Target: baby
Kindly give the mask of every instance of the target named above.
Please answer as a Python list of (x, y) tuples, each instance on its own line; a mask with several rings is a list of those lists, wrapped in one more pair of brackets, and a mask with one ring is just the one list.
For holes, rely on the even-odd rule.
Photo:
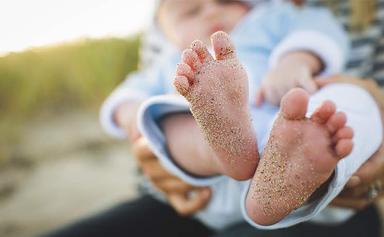
[[(335, 73), (342, 68), (347, 43), (343, 33), (327, 11), (316, 9), (298, 9), (286, 3), (266, 3), (255, 1), (259, 5), (251, 9), (250, 1), (216, 1), (198, 0), (192, 1), (166, 0), (161, 3), (158, 13), (159, 24), (167, 39), (180, 49), (188, 47), (193, 39), (202, 39), (192, 43), (189, 49), (183, 52), (181, 62), (177, 67), (174, 84), (178, 92), (188, 100), (193, 116), (185, 113), (171, 115), (178, 110), (156, 110), (157, 115), (152, 118), (163, 129), (169, 156), (165, 155), (147, 123), (142, 121), (142, 131), (152, 143), (154, 151), (169, 169), (182, 177), (189, 176), (188, 181), (209, 179), (220, 174), (239, 180), (252, 179), (243, 204), (245, 218), (257, 227), (274, 224), (302, 205), (317, 188), (329, 179), (333, 188), (318, 203), (312, 214), (324, 208), (358, 167), (374, 152), (381, 142), (380, 117), (374, 101), (361, 89), (350, 86), (336, 86), (323, 89), (311, 97), (310, 103), (308, 94), (317, 90), (312, 78), (322, 72)], [(103, 113), (130, 132), (129, 136), (133, 139), (139, 134), (136, 128), (136, 110), (144, 99), (154, 95), (171, 93), (169, 70), (163, 63), (153, 68), (152, 77), (137, 77), (129, 80), (124, 87), (117, 90), (106, 102)], [(368, 146), (355, 142), (355, 157), (349, 169), (345, 169), (346, 163), (334, 172), (339, 160), (351, 153), (353, 130), (360, 141), (377, 134)], [(209, 36), (216, 31), (232, 32), (234, 44), (226, 33), (219, 32), (212, 35), (212, 46), (215, 58), (204, 45), (209, 43)], [(284, 94), (279, 113), (276, 108), (264, 103), (259, 109), (252, 105), (256, 99), (259, 105), (264, 99), (273, 104), (278, 104)], [(162, 99), (147, 101), (142, 108), (142, 116)], [(168, 51), (167, 62), (172, 65), (176, 58)], [(271, 133), (267, 129), (270, 121), (275, 121)], [(263, 147), (264, 151), (259, 163), (259, 151)], [(373, 129), (365, 129), (364, 124), (371, 124)], [(353, 98), (346, 100), (341, 96), (350, 96), (353, 92)], [(235, 54), (234, 43), (237, 47), (239, 58)], [(346, 127), (346, 114), (351, 127)], [(336, 112), (336, 105), (345, 112)], [(288, 90), (296, 86), (304, 89)], [(298, 223), (297, 219), (287, 224)], [(171, 106), (173, 102), (169, 102), (164, 106)], [(331, 98), (334, 102), (324, 101)]]

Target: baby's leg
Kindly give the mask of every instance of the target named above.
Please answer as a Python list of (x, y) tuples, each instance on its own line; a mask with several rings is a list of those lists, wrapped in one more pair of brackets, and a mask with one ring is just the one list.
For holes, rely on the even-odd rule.
[(187, 113), (170, 114), (161, 120), (161, 124), (167, 143), (168, 151), (177, 165), (189, 173), (198, 176), (210, 176), (220, 174), (220, 166), (215, 158), (214, 160), (215, 153), (209, 145), (201, 132), (201, 131), (192, 115)]
[(190, 49), (185, 50), (183, 54), (182, 63), (178, 65), (176, 78), (174, 83), (179, 93), (185, 97), (190, 103), (192, 113), (203, 134), (215, 154), (209, 158), (217, 162), (209, 162), (219, 164), (218, 172), (239, 180), (249, 179), (253, 176), (258, 162), (258, 154), (256, 138), (251, 122), (248, 104), (248, 81), (246, 73), (244, 69), (236, 57), (233, 45), (226, 33), (222, 32), (216, 32), (211, 38), (216, 57), (216, 59), (213, 58), (201, 41), (196, 41), (192, 44)]
[(314, 112), (310, 118), (305, 117), (308, 105), (309, 94), (301, 89), (293, 89), (283, 97), (280, 112), (274, 124), (267, 144), (265, 148), (259, 165), (251, 184), (246, 201), (246, 209), (249, 215), (257, 224), (268, 225), (276, 223), (293, 210), (301, 206), (318, 187), (330, 178), (338, 161), (349, 154), (352, 149), (353, 130), (345, 126), (346, 120), (345, 113), (337, 112), (334, 103), (326, 101)]

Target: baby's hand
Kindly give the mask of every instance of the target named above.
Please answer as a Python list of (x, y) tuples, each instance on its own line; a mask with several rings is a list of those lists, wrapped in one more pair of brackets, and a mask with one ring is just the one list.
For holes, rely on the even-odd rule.
[(282, 97), (292, 88), (299, 87), (304, 89), (311, 94), (317, 90), (317, 87), (312, 77), (321, 70), (322, 65), (319, 59), (313, 55), (307, 52), (292, 52), (283, 57), (275, 68), (269, 72), (263, 80), (260, 87), (257, 92), (256, 97), (256, 105), (259, 106), (265, 101), (274, 105), (279, 106)]
[(137, 113), (139, 109), (142, 102), (143, 101), (128, 101), (121, 103), (116, 110), (114, 115), (114, 119), (118, 126), (122, 128), (125, 132), (132, 143), (136, 141), (141, 135), (138, 129), (136, 118), (137, 118)]

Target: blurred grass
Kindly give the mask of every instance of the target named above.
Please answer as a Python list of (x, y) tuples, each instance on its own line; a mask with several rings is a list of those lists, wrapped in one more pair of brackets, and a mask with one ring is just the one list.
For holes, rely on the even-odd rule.
[(3, 157), (1, 149), (17, 141), (19, 131), (24, 122), (40, 114), (53, 114), (60, 112), (79, 110), (97, 110), (104, 99), (125, 77), (128, 73), (137, 69), (138, 60), (139, 36), (127, 38), (88, 39), (56, 46), (32, 49), (21, 53), (13, 53), (0, 58), (0, 135), (0, 164)]
[(22, 53), (11, 54), (0, 59), (0, 113), (6, 117), (19, 119), (46, 109), (52, 110), (72, 108), (95, 107), (105, 98), (116, 85), (124, 79), (127, 73), (137, 69), (139, 36), (127, 39), (120, 39), (116, 38), (96, 40), (84, 40), (80, 42), (53, 47), (30, 50)]

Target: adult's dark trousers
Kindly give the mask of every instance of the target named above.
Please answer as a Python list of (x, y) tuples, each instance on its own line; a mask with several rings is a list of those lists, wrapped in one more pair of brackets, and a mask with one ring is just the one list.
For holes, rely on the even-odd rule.
[(86, 219), (78, 221), (70, 225), (43, 236), (46, 237), (124, 237), (128, 236), (149, 237), (157, 236), (162, 237), (203, 237), (207, 236), (222, 237), (325, 237), (338, 237), (342, 236), (355, 237), (379, 237), (381, 226), (379, 215), (376, 208), (372, 206), (360, 212), (344, 223), (332, 226), (318, 225), (311, 223), (302, 223), (289, 228), (269, 231), (258, 230), (244, 222), (232, 226), (218, 233), (214, 231), (195, 219), (178, 215), (170, 206), (155, 199), (149, 195), (145, 195), (135, 200), (120, 204), (108, 210)]
[(195, 219), (181, 216), (176, 213), (170, 206), (148, 195), (145, 195), (136, 199), (113, 207), (113, 208), (59, 229), (44, 236), (45, 237), (132, 237), (136, 236), (141, 237), (154, 237), (158, 236), (171, 237), (184, 237), (210, 236), (213, 231)]
[(268, 231), (264, 231), (258, 230), (246, 223), (242, 223), (232, 226), (215, 237), (340, 237), (344, 236), (349, 237), (381, 237), (381, 222), (377, 207), (371, 206), (361, 211), (345, 222), (340, 224), (332, 225), (320, 225), (309, 222), (303, 223), (287, 228)]

